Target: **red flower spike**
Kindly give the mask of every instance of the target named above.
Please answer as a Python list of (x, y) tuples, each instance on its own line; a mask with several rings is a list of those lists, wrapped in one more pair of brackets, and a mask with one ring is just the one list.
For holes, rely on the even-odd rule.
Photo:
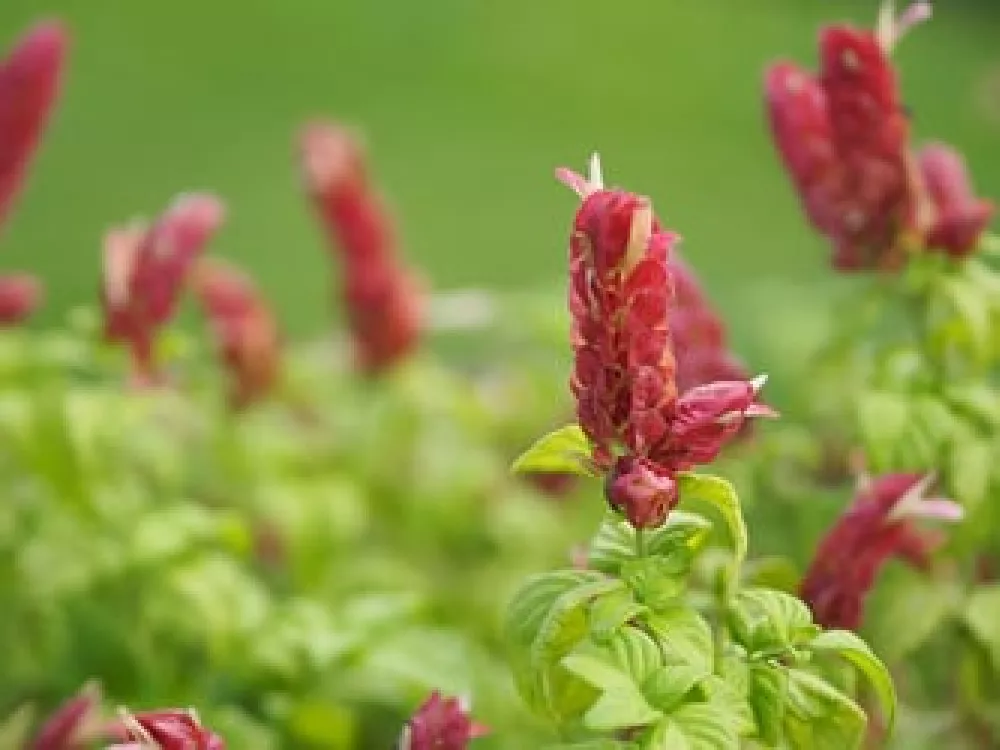
[(68, 34), (59, 22), (47, 21), (37, 25), (16, 43), (6, 60), (0, 62), (0, 226), (2, 226), (15, 197), (23, 184), (26, 170), (43, 132), (59, 92), (63, 66), (68, 46)]
[(933, 206), (933, 222), (927, 235), (927, 248), (942, 250), (953, 257), (964, 257), (976, 250), (979, 239), (992, 219), (995, 207), (991, 201), (977, 198), (973, 191), (964, 160), (958, 152), (944, 144), (936, 143), (924, 146), (918, 154), (918, 163), (928, 195)]
[(100, 708), (101, 694), (99, 687), (94, 683), (88, 683), (78, 694), (61, 705), (45, 722), (29, 746), (29, 750), (81, 750), (99, 733), (98, 728), (97, 714)]
[(27, 274), (11, 274), (0, 277), (0, 326), (16, 324), (22, 322), (34, 312), (40, 304), (43, 296), (43, 291), (40, 283), (34, 276)]
[(439, 692), (434, 691), (419, 708), (404, 728), (397, 750), (466, 750), (470, 741), (489, 733), (487, 728), (471, 720), (466, 709), (457, 698), (442, 698)]
[[(673, 291), (678, 267), (668, 258), (677, 236), (661, 229), (648, 200), (619, 189), (604, 189), (596, 155), (588, 179), (564, 169), (557, 172), (559, 179), (580, 194), (583, 201), (576, 215), (570, 243), (570, 281), (569, 300), (574, 367), (569, 385), (576, 399), (578, 423), (594, 446), (594, 463), (606, 471), (605, 494), (610, 505), (624, 514), (637, 529), (660, 525), (677, 501), (676, 473), (713, 460), (727, 440), (736, 435), (751, 417), (775, 415), (755, 400), (764, 380), (715, 382), (690, 388), (678, 397), (673, 343), (668, 322), (672, 320)], [(720, 359), (721, 325), (706, 309), (694, 309), (702, 301), (689, 277), (681, 283), (678, 299), (687, 306), (680, 315), (694, 316), (686, 336)]]
[(864, 601), (883, 565), (892, 557), (899, 557), (922, 569), (927, 569), (931, 552), (938, 540), (926, 536), (912, 522), (913, 518), (924, 517), (953, 521), (961, 517), (961, 508), (950, 501), (939, 499), (925, 499), (924, 494), (933, 479), (917, 474), (890, 474), (871, 481), (861, 489), (853, 503), (823, 539), (801, 586), (801, 596), (809, 604), (818, 623), (829, 628), (857, 629), (862, 622)]
[(212, 328), (220, 358), (231, 375), (231, 401), (235, 409), (243, 408), (262, 399), (273, 389), (280, 372), (280, 339), (277, 323), (269, 307), (263, 300), (249, 277), (232, 265), (217, 260), (201, 259), (196, 266), (192, 278), (193, 290)]
[(416, 278), (403, 266), (397, 255), (397, 243), (391, 221), (379, 197), (370, 184), (364, 153), (356, 137), (344, 127), (326, 123), (313, 123), (304, 128), (300, 137), (300, 161), (306, 187), (328, 236), (331, 246), (338, 248), (344, 276), (343, 295), (360, 366), (366, 372), (374, 374), (388, 369), (406, 357), (418, 344), (422, 323), (422, 298)]
[(577, 419), (597, 450), (596, 459), (607, 466), (616, 444), (624, 443), (633, 454), (663, 439), (667, 426), (661, 415), (676, 400), (675, 365), (667, 321), (673, 291), (667, 258), (676, 236), (661, 229), (648, 200), (621, 190), (605, 190), (600, 184), (600, 164), (593, 160), (589, 181), (564, 171), (559, 174), (566, 183), (583, 190), (583, 201), (577, 212), (570, 244), (570, 280), (569, 305), (572, 318), (571, 341), (575, 355), (570, 387), (577, 401)]
[(153, 352), (157, 333), (173, 316), (190, 269), (224, 219), (224, 207), (218, 199), (209, 194), (193, 194), (179, 197), (149, 230), (135, 224), (109, 232), (105, 239), (102, 299), (105, 315), (105, 336), (110, 341), (124, 343), (130, 348), (137, 376), (147, 381), (154, 381), (158, 375)]
[(907, 27), (926, 16), (921, 3), (896, 22), (890, 12), (883, 14), (879, 29), (874, 32), (843, 26), (827, 27), (820, 34), (820, 73), (816, 77), (790, 63), (778, 63), (767, 70), (765, 89), (773, 137), (809, 218), (817, 230), (829, 238), (834, 246), (833, 265), (840, 270), (897, 269), (905, 262), (907, 252), (920, 247), (928, 219), (920, 181), (908, 149), (909, 121), (900, 99), (896, 74), (888, 57), (890, 47)]
[(167, 709), (134, 715), (125, 714), (122, 719), (111, 727), (109, 733), (119, 743), (112, 746), (107, 750), (131, 750), (135, 748), (162, 750), (226, 750), (225, 742), (218, 736), (202, 727), (193, 711), (185, 711), (177, 709)]

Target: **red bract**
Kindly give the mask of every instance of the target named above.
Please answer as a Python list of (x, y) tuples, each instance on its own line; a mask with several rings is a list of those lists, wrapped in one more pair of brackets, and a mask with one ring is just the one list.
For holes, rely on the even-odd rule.
[(722, 320), (713, 309), (690, 268), (675, 254), (670, 263), (674, 287), (674, 300), (669, 319), (677, 362), (676, 378), (678, 389), (682, 393), (696, 386), (718, 381), (747, 380), (749, 376), (744, 367), (727, 348), (725, 327)]
[(27, 166), (36, 148), (58, 95), (68, 40), (65, 29), (57, 22), (49, 21), (38, 24), (17, 43), (6, 60), (0, 62), (0, 226), (4, 222), (14, 198), (23, 184)]
[(886, 16), (877, 32), (842, 26), (824, 28), (820, 36), (820, 73), (816, 76), (787, 61), (773, 65), (766, 73), (765, 90), (772, 131), (777, 147), (812, 224), (834, 244), (833, 265), (840, 270), (896, 269), (905, 262), (907, 251), (919, 249), (926, 223), (920, 184), (908, 147), (909, 129), (908, 118), (900, 98), (896, 74), (887, 54), (904, 27), (926, 14), (920, 4), (899, 22)]
[(231, 377), (231, 402), (235, 408), (243, 408), (265, 397), (274, 387), (280, 372), (280, 343), (277, 323), (269, 307), (261, 297), (250, 278), (232, 265), (215, 260), (202, 259), (198, 263), (192, 278), (194, 291), (208, 319), (213, 332), (219, 354)]
[(993, 217), (994, 206), (991, 201), (977, 198), (971, 185), (964, 160), (958, 152), (945, 144), (935, 143), (924, 146), (918, 154), (919, 167), (933, 210), (933, 220), (927, 235), (927, 246), (932, 249), (939, 249), (954, 257), (963, 257), (975, 250), (980, 237)]
[(397, 243), (391, 221), (379, 196), (370, 185), (364, 153), (356, 137), (349, 130), (333, 124), (313, 123), (304, 129), (300, 138), (300, 158), (305, 184), (333, 247), (338, 248), (343, 270), (343, 295), (360, 367), (371, 374), (384, 371), (406, 357), (417, 345), (421, 330), (422, 298), (415, 277), (403, 266), (397, 254)]
[(465, 708), (457, 698), (442, 698), (439, 692), (434, 691), (425, 702), (421, 705), (405, 727), (398, 746), (398, 750), (465, 750), (472, 739), (483, 736), (488, 732), (487, 728), (472, 721)]
[(150, 229), (135, 225), (109, 232), (104, 243), (104, 280), (102, 294), (105, 316), (105, 333), (108, 340), (125, 344), (130, 348), (137, 376), (146, 381), (154, 380), (157, 375), (154, 353), (155, 338), (160, 329), (173, 316), (187, 276), (193, 264), (223, 221), (225, 209), (217, 198), (205, 193), (179, 197)]
[(19, 323), (25, 319), (38, 307), (43, 294), (40, 282), (34, 277), (28, 274), (12, 274), (0, 276), (0, 325), (7, 325)]
[(30, 750), (81, 750), (99, 733), (97, 712), (99, 711), (101, 697), (99, 688), (94, 684), (88, 684), (78, 694), (61, 705), (45, 722), (29, 746)]
[(599, 162), (595, 156), (589, 179), (561, 169), (559, 178), (580, 194), (584, 201), (577, 212), (570, 242), (570, 280), (569, 301), (574, 367), (570, 385), (576, 399), (579, 424), (594, 446), (594, 463), (611, 472), (606, 485), (608, 500), (638, 528), (658, 526), (677, 500), (674, 474), (714, 459), (724, 443), (740, 430), (747, 418), (772, 413), (754, 403), (761, 381), (719, 382), (692, 388), (678, 398), (675, 361), (670, 326), (674, 279), (669, 256), (677, 235), (662, 230), (647, 199), (625, 191), (602, 187)]
[(167, 709), (134, 715), (127, 715), (111, 727), (109, 733), (119, 743), (112, 746), (107, 750), (125, 750), (155, 748), (162, 750), (225, 750), (225, 742), (219, 737), (202, 726), (193, 712), (176, 709)]
[(930, 480), (918, 474), (889, 474), (874, 480), (863, 487), (852, 504), (821, 542), (801, 587), (802, 598), (809, 604), (818, 623), (829, 628), (857, 629), (862, 622), (864, 601), (883, 565), (892, 557), (899, 557), (921, 568), (927, 567), (933, 541), (911, 522), (914, 517), (929, 517), (954, 521), (962, 515), (960, 507), (946, 500), (923, 498)]

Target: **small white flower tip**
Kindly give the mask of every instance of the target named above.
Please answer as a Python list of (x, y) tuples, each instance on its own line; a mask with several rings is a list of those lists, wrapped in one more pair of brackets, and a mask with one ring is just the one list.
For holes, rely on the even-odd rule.
[(937, 476), (935, 472), (930, 472), (913, 485), (896, 504), (889, 516), (890, 521), (896, 521), (908, 518), (915, 518), (954, 522), (960, 521), (964, 516), (964, 508), (952, 500), (940, 497), (927, 498), (926, 493), (936, 480)]
[(897, 18), (893, 0), (885, 0), (881, 6), (876, 27), (876, 37), (883, 50), (888, 53), (900, 39), (914, 27), (930, 19), (933, 14), (933, 7), (929, 0), (919, 0), (913, 3)]
[(766, 383), (768, 379), (768, 375), (765, 373), (763, 373), (753, 378), (750, 382), (754, 394), (757, 394), (763, 388)]
[(952, 500), (944, 498), (928, 498), (917, 504), (910, 510), (909, 515), (911, 517), (954, 523), (960, 522), (965, 516), (964, 508), (958, 503)]
[(604, 188), (604, 181), (601, 160), (599, 153), (595, 151), (591, 156), (589, 162), (588, 181), (593, 190), (600, 190)]

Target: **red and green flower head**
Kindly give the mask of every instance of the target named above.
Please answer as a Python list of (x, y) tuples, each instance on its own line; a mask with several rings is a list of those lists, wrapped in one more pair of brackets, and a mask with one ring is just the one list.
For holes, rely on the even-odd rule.
[(593, 460), (605, 473), (608, 502), (626, 514), (632, 524), (640, 528), (660, 525), (677, 501), (676, 473), (713, 460), (726, 442), (738, 432), (748, 418), (772, 413), (755, 401), (763, 380), (721, 381), (700, 385), (678, 394), (675, 352), (670, 323), (674, 299), (674, 274), (670, 256), (679, 237), (663, 229), (654, 215), (650, 199), (619, 189), (604, 188), (599, 160), (595, 155), (587, 179), (563, 168), (556, 174), (583, 198), (574, 220), (569, 253), (570, 275), (569, 302), (574, 366), (570, 386), (576, 400), (579, 425), (593, 445)]
[(371, 374), (386, 370), (406, 357), (418, 345), (422, 324), (422, 295), (415, 276), (405, 267), (399, 257), (394, 227), (381, 198), (371, 184), (364, 151), (358, 138), (345, 127), (317, 121), (305, 127), (300, 137), (300, 161), (305, 186), (343, 270), (343, 296), (360, 367)]
[(949, 500), (925, 497), (934, 478), (914, 473), (887, 474), (864, 482), (854, 501), (823, 539), (801, 585), (801, 596), (809, 604), (818, 623), (829, 628), (857, 629), (862, 624), (865, 599), (873, 587), (880, 570), (891, 558), (898, 557), (921, 569), (927, 567), (935, 541), (913, 523), (921, 518), (955, 521), (962, 517), (962, 507)]
[(105, 318), (105, 336), (110, 341), (124, 344), (130, 348), (136, 375), (145, 382), (154, 381), (158, 375), (154, 352), (156, 338), (160, 330), (173, 316), (191, 268), (225, 218), (222, 202), (210, 194), (193, 194), (179, 197), (150, 228), (137, 224), (113, 230), (105, 237), (102, 299)]
[(833, 246), (833, 266), (841, 271), (900, 269), (910, 253), (941, 249), (954, 255), (966, 254), (975, 246), (993, 211), (989, 205), (973, 198), (960, 162), (943, 164), (937, 151), (931, 151), (930, 172), (911, 151), (909, 117), (901, 99), (897, 74), (890, 57), (891, 49), (908, 28), (930, 16), (930, 4), (918, 1), (898, 19), (887, 2), (874, 31), (836, 24), (820, 31), (820, 67), (815, 75), (792, 62), (778, 62), (768, 69), (765, 81), (766, 100), (775, 143), (811, 223)]

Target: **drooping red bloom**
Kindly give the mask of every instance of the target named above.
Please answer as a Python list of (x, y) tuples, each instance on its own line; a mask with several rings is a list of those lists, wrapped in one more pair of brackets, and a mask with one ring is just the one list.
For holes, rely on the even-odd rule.
[(300, 139), (300, 161), (306, 187), (332, 246), (338, 249), (343, 271), (343, 296), (360, 367), (371, 374), (386, 370), (406, 357), (418, 344), (422, 322), (422, 298), (416, 278), (401, 262), (392, 223), (380, 197), (371, 185), (362, 147), (350, 131), (337, 125), (317, 122), (304, 127)]
[(225, 750), (225, 742), (218, 736), (202, 726), (194, 712), (177, 709), (166, 709), (133, 715), (128, 714), (109, 728), (109, 734), (117, 743), (107, 750), (145, 750), (152, 747), (162, 750)]
[(862, 622), (864, 602), (884, 564), (893, 557), (898, 557), (920, 568), (926, 568), (935, 542), (912, 522), (919, 517), (955, 520), (961, 517), (961, 507), (947, 500), (923, 498), (931, 479), (922, 475), (901, 473), (882, 476), (864, 486), (851, 505), (819, 544), (815, 557), (801, 585), (801, 596), (809, 604), (818, 623), (829, 628), (857, 629)]
[(192, 278), (193, 290), (211, 326), (219, 355), (230, 376), (231, 383), (230, 396), (234, 408), (243, 408), (265, 397), (273, 388), (280, 374), (280, 339), (278, 325), (270, 308), (265, 302), (249, 277), (234, 266), (218, 260), (200, 259), (196, 265)]
[(457, 698), (444, 698), (435, 690), (419, 708), (404, 728), (397, 750), (466, 750), (471, 740), (483, 736), (488, 732), (487, 728), (472, 721), (467, 710)]
[(963, 257), (974, 251), (982, 234), (991, 220), (995, 209), (991, 201), (977, 198), (972, 188), (963, 157), (947, 144), (933, 143), (924, 146), (917, 155), (921, 175), (933, 208), (933, 220), (927, 235), (927, 248), (941, 250), (954, 257)]
[(692, 270), (675, 253), (670, 263), (674, 287), (674, 298), (669, 320), (677, 362), (676, 378), (678, 390), (682, 393), (696, 386), (718, 381), (744, 381), (750, 378), (743, 365), (728, 349), (725, 325), (708, 300)]
[(102, 299), (105, 316), (105, 335), (109, 341), (122, 343), (129, 346), (137, 376), (144, 381), (154, 381), (158, 375), (154, 355), (154, 344), (159, 331), (173, 316), (186, 280), (192, 266), (224, 219), (224, 207), (216, 197), (206, 194), (193, 194), (179, 197), (149, 229), (137, 224), (109, 232), (105, 239)]
[(64, 60), (68, 45), (68, 35), (60, 23), (48, 20), (37, 25), (16, 43), (8, 58), (0, 63), (0, 226), (2, 226), (13, 201), (23, 184), (27, 167), (37, 147), (59, 92)]
[(0, 326), (10, 325), (22, 322), (38, 307), (43, 295), (42, 287), (38, 279), (29, 274), (8, 274), (0, 276)]
[(81, 750), (101, 733), (98, 713), (100, 709), (101, 695), (100, 690), (94, 682), (83, 687), (80, 693), (63, 703), (45, 722), (29, 746), (30, 750)]
[(820, 35), (820, 70), (817, 76), (787, 61), (770, 66), (765, 78), (765, 92), (774, 139), (811, 223), (834, 244), (833, 265), (840, 270), (897, 269), (904, 263), (908, 252), (921, 249), (930, 219), (921, 180), (910, 151), (908, 116), (901, 100), (896, 73), (889, 57), (892, 46), (907, 28), (929, 16), (929, 4), (917, 3), (897, 21), (887, 4), (878, 28), (872, 31), (840, 25), (824, 28)]
[[(0, 61), (0, 230), (4, 224), (15, 198), (24, 183), (28, 165), (38, 145), (59, 93), (64, 61), (68, 44), (68, 35), (59, 22), (47, 21), (38, 24), (18, 41), (6, 60)], [(24, 274), (0, 276), (0, 326), (20, 323), (33, 312), (41, 301), (42, 289), (39, 280)]]
[(619, 189), (604, 189), (596, 157), (588, 179), (562, 169), (557, 175), (584, 199), (576, 215), (570, 242), (570, 280), (569, 301), (574, 367), (570, 384), (576, 400), (578, 422), (594, 447), (594, 463), (609, 473), (606, 483), (608, 502), (626, 514), (632, 524), (639, 528), (658, 526), (677, 501), (675, 474), (714, 459), (724, 444), (738, 432), (748, 418), (772, 413), (754, 402), (762, 381), (724, 381), (693, 387), (678, 397), (675, 356), (670, 327), (674, 282), (670, 254), (677, 237), (661, 228), (647, 199)]

